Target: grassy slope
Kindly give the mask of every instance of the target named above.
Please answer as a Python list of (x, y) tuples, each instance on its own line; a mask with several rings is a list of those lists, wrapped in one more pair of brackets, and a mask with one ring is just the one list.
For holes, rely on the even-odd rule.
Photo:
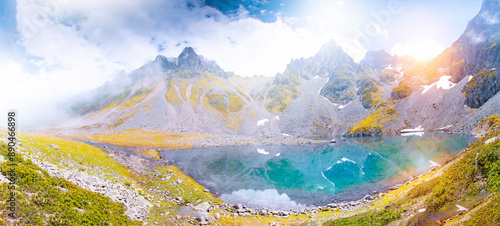
[(72, 137), (96, 141), (110, 144), (143, 147), (178, 149), (192, 148), (194, 144), (196, 144), (199, 139), (209, 136), (196, 133), (177, 133), (161, 131), (134, 129), (121, 131), (89, 135), (72, 135)]
[[(48, 173), (37, 166), (32, 164), (30, 160), (25, 161), (19, 155), (12, 161), (16, 164), (7, 166), (7, 162), (0, 163), (0, 167), (3, 173), (9, 170), (14, 170), (19, 178), (16, 182), (17, 188), (14, 189), (16, 193), (16, 206), (15, 216), (18, 220), (16, 224), (44, 225), (48, 224), (55, 225), (102, 225), (106, 224), (121, 225), (140, 225), (140, 223), (135, 221), (130, 221), (125, 214), (124, 204), (112, 202), (109, 198), (97, 193), (92, 192), (85, 190), (62, 178), (50, 177)], [(5, 211), (8, 203), (2, 201), (0, 204), (0, 224), (6, 223), (5, 220), (10, 211)], [(0, 194), (1, 200), (6, 200), (10, 197), (9, 193), (13, 190), (8, 190), (8, 184), (4, 183), (0, 185)], [(0, 147), (0, 155), (7, 156), (7, 145), (2, 143)]]

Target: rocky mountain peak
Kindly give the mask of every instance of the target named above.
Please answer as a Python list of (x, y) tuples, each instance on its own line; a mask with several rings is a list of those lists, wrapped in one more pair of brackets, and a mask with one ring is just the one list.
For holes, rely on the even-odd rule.
[(500, 0), (484, 0), (480, 12), (468, 23), (465, 33), (464, 31), (465, 38), (469, 39), (473, 44), (481, 43), (499, 34), (500, 32)]
[(388, 66), (394, 63), (394, 57), (389, 54), (383, 50), (382, 49), (378, 51), (368, 50), (364, 58), (360, 61), (360, 65), (367, 68), (375, 70), (383, 70)]
[(186, 47), (181, 53), (178, 57), (178, 66), (185, 69), (189, 68), (194, 69), (199, 69), (202, 63), (201, 59), (200, 58), (196, 53), (192, 47)]
[(331, 75), (334, 71), (339, 70), (345, 70), (345, 69), (357, 71), (358, 66), (348, 54), (333, 40), (323, 45), (318, 53), (312, 57), (305, 59), (303, 58), (292, 60), (285, 71), (285, 74), (288, 73), (296, 74), (303, 78), (307, 79), (316, 76), (327, 77)]

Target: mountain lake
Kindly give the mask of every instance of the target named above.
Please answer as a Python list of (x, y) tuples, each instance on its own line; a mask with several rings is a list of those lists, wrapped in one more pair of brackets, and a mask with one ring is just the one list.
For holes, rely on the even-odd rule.
[(360, 199), (369, 194), (377, 194), (406, 181), (426, 171), (435, 166), (439, 166), (468, 146), (475, 139), (469, 135), (455, 135), (444, 133), (425, 133), (418, 136), (387, 136), (337, 139), (337, 143), (333, 143), (261, 146), (231, 146), (176, 150), (165, 149), (161, 153), (162, 158), (169, 159), (186, 174), (227, 203), (240, 204), (251, 207), (275, 209), (302, 209), (334, 202)]

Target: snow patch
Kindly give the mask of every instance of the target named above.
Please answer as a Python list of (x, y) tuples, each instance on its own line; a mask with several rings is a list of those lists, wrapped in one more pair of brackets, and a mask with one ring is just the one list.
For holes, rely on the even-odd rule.
[(286, 137), (291, 137), (291, 135), (284, 133), (281, 134)]
[(278, 153), (274, 156), (279, 157), (280, 155), (280, 153)]
[(469, 75), (468, 77), (468, 81), (470, 81), (473, 77), (473, 75)]
[(427, 161), (432, 165), (429, 167), (433, 168), (431, 167), (437, 167), (435, 166), (439, 167), (442, 165), (440, 164), (439, 164), (431, 160)]
[(485, 144), (488, 144), (495, 141), (499, 139), (499, 137), (495, 137), (491, 138), (485, 141)]
[(449, 81), (449, 79), (452, 77), (450, 76), (441, 76), (439, 81), (436, 82), (430, 85), (424, 85), (423, 87), (424, 89), (422, 93), (423, 94), (429, 90), (432, 86), (436, 85), (436, 88), (441, 89), (449, 89), (455, 86), (456, 84)]
[[(326, 81), (321, 87), (318, 91), (318, 96), (320, 96), (320, 92), (324, 86), (328, 83), (329, 79), (329, 76)], [(324, 99), (329, 100), (327, 98)]]
[(412, 132), (423, 132), (424, 130), (425, 129), (420, 126), (422, 125), (419, 125), (419, 126), (413, 129), (405, 129), (401, 130), (401, 133)]
[(339, 108), (340, 109), (342, 109), (349, 105), (352, 101), (344, 105), (340, 105)]
[(468, 209), (460, 205), (456, 204), (456, 207), (460, 208), (457, 210), (458, 212), (463, 211), (468, 211)]
[(453, 125), (454, 124), (449, 124), (451, 125), (448, 125), (444, 127), (438, 128), (438, 130), (443, 130), (451, 128)]
[(456, 84), (451, 82), (451, 81), (448, 80), (452, 77), (450, 76), (441, 76), (439, 81), (437, 83), (437, 88), (448, 89), (449, 89), (455, 86)]
[(279, 116), (275, 116), (275, 119), (280, 120), (280, 117)]
[(401, 136), (417, 136), (422, 137), (424, 133), (425, 132), (411, 132), (409, 133), (402, 133)]
[(320, 77), (317, 75), (318, 76), (314, 76), (313, 79), (316, 79)]
[(259, 120), (257, 123), (257, 127), (258, 126), (264, 125), (267, 121), (268, 123), (269, 119), (261, 119), (263, 120)]
[(265, 149), (261, 149), (257, 148), (257, 151), (258, 153), (266, 155), (270, 153), (268, 152), (266, 152)]

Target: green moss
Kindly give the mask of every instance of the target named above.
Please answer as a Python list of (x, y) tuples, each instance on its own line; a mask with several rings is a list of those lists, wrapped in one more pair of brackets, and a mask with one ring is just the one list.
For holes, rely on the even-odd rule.
[[(19, 220), (18, 224), (39, 225), (140, 225), (140, 222), (132, 221), (124, 214), (125, 210), (123, 204), (113, 202), (108, 198), (100, 194), (85, 190), (64, 179), (56, 177), (50, 177), (48, 173), (37, 166), (32, 164), (30, 160), (25, 161), (18, 156), (8, 167), (6, 162), (0, 164), (1, 172), (6, 172), (11, 169), (14, 169), (18, 177), (16, 190), (16, 205), (15, 218)], [(10, 191), (7, 183), (2, 183), (0, 191), (0, 199), (7, 200), (10, 196)], [(7, 146), (3, 144), (0, 147), (0, 154), (7, 157)], [(8, 211), (0, 211), (0, 218), (7, 218)], [(7, 203), (2, 202), (0, 205), (3, 210), (7, 210)]]
[(409, 84), (403, 80), (398, 86), (393, 89), (391, 95), (392, 99), (396, 100), (403, 99), (407, 97), (411, 94), (412, 90)]
[(379, 104), (382, 100), (382, 96), (381, 96), (384, 92), (379, 83), (374, 79), (368, 77), (364, 77), (357, 81), (358, 90), (356, 95), (360, 95), (360, 100), (363, 106), (367, 109), (369, 109)]
[(374, 111), (360, 122), (356, 124), (349, 129), (347, 133), (348, 136), (363, 136), (380, 135), (386, 132), (391, 132), (385, 128), (383, 123), (394, 123), (396, 119), (399, 115), (394, 108), (394, 103), (391, 101), (385, 101), (378, 105), (378, 107)]
[(179, 98), (176, 90), (175, 89), (176, 79), (171, 79), (168, 84), (168, 90), (166, 96), (168, 101), (172, 104), (176, 106), (180, 104), (180, 98)]
[(329, 221), (324, 224), (324, 226), (349, 225), (371, 225), (369, 226), (376, 225), (387, 225), (392, 222), (399, 219), (403, 211), (399, 208), (393, 207), (388, 208), (378, 211), (372, 211), (360, 214), (355, 215), (350, 217), (334, 220)]
[[(492, 136), (487, 137), (479, 140), (472, 144), (469, 149), (457, 163), (450, 166), (448, 170), (439, 178), (439, 182), (433, 188), (430, 196), (426, 201), (426, 203), (431, 210), (436, 210), (446, 205), (448, 205), (473, 192), (468, 192), (472, 189), (478, 189), (473, 185), (475, 182), (475, 177), (479, 175), (486, 176), (488, 179), (488, 186), (491, 191), (498, 191), (500, 187), (500, 160), (500, 139), (487, 145), (484, 144), (485, 139)], [(478, 167), (476, 171), (476, 155), (477, 157), (477, 165)]]
[(355, 87), (355, 83), (353, 79), (353, 76), (348, 73), (340, 72), (336, 72), (325, 85), (321, 90), (320, 93), (322, 95), (333, 102), (342, 104), (346, 104), (357, 96), (354, 88)]
[(464, 225), (472, 226), (481, 225), (500, 225), (500, 211), (498, 211), (500, 208), (500, 195), (496, 194), (498, 195), (493, 196), (489, 202), (484, 206), (476, 211), (469, 219), (464, 222)]
[(275, 114), (282, 112), (288, 109), (290, 102), (296, 98), (297, 98), (300, 92), (300, 77), (296, 74), (290, 73), (283, 76), (287, 78), (287, 82), (283, 84), (274, 84), (268, 91), (266, 95), (266, 101), (265, 105), (267, 110)]
[(297, 97), (300, 91), (298, 86), (290, 85), (285, 85), (279, 84), (274, 86), (267, 92), (267, 100), (266, 109), (271, 112), (275, 114), (287, 110), (291, 101)]

